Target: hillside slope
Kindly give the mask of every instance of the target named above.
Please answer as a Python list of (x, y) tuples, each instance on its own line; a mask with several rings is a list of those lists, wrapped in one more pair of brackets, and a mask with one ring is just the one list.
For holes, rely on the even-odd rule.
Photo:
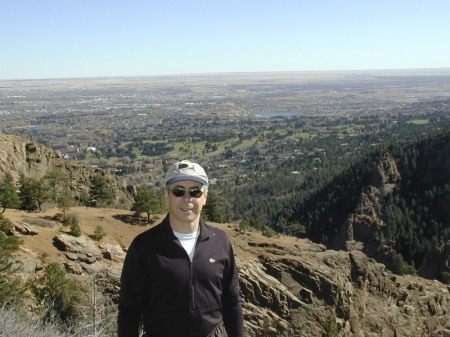
[(83, 193), (89, 193), (89, 189), (93, 178), (96, 174), (101, 174), (106, 178), (114, 196), (114, 201), (116, 205), (129, 205), (132, 200), (132, 196), (133, 188), (126, 185), (114, 175), (106, 170), (82, 164), (73, 160), (65, 160), (59, 152), (50, 149), (40, 144), (35, 143), (21, 137), (9, 135), (0, 134), (0, 180), (7, 173), (11, 174), (16, 183), (22, 175), (33, 178), (40, 179), (47, 173), (51, 171), (58, 171), (65, 175), (72, 194), (78, 200)]
[[(450, 216), (449, 212), (450, 190), (450, 130), (446, 129), (410, 138), (402, 138), (396, 143), (376, 144), (357, 158), (342, 165), (341, 170), (336, 170), (336, 166), (332, 165), (312, 173), (293, 189), (296, 193), (286, 194), (284, 202), (276, 203), (281, 198), (276, 190), (270, 190), (264, 201), (253, 195), (254, 213), (273, 220), (272, 226), (278, 230), (308, 238), (329, 248), (342, 250), (353, 249), (358, 245), (366, 254), (396, 271), (394, 266), (399, 256), (410, 269), (415, 269), (424, 277), (450, 282)], [(263, 208), (273, 199), (272, 214), (268, 214), (269, 207)], [(257, 183), (261, 186), (270, 186), (268, 181)], [(250, 193), (243, 188), (242, 195)], [(433, 268), (423, 268), (431, 263)], [(431, 253), (436, 259), (429, 258)], [(322, 179), (314, 180), (320, 175)], [(274, 181), (278, 177), (271, 177)]]
[[(386, 270), (385, 266), (369, 258), (355, 247), (348, 246), (346, 251), (329, 250), (323, 245), (288, 236), (265, 237), (258, 231), (241, 232), (235, 224), (212, 224), (228, 232), (234, 246), (240, 272), (246, 329), (249, 335), (257, 337), (278, 336), (325, 336), (331, 322), (336, 323), (341, 336), (381, 336), (385, 337), (418, 336), (448, 336), (450, 332), (450, 290), (448, 286), (436, 281), (425, 280), (414, 276), (397, 276)], [(68, 229), (53, 219), (59, 210), (52, 208), (46, 209), (41, 213), (30, 213), (8, 209), (3, 215), (14, 223), (15, 229), (12, 234), (21, 237), (24, 242), (16, 256), (15, 265), (21, 267), (21, 274), (25, 279), (41, 274), (44, 266), (50, 262), (57, 262), (64, 266), (68, 274), (87, 292), (92, 291), (90, 284), (93, 275), (100, 275), (110, 281), (109, 291), (117, 294), (120, 285), (119, 279), (126, 251), (132, 239), (150, 226), (136, 225), (130, 222), (131, 212), (112, 208), (97, 208), (73, 207), (68, 211), (78, 218), (82, 235), (77, 238), (68, 235)], [(116, 199), (131, 199), (131, 191), (119, 179), (105, 171), (62, 159), (58, 153), (18, 137), (0, 135), (0, 178), (6, 173), (11, 173), (15, 180), (22, 174), (40, 179), (48, 170), (62, 170), (70, 177), (72, 191), (75, 195), (88, 187), (93, 174), (104, 174), (115, 192)], [(108, 234), (99, 242), (90, 238), (99, 224)]]
[[(450, 289), (446, 285), (412, 276), (404, 277), (394, 275), (359, 251), (340, 252), (326, 249), (322, 246), (306, 240), (283, 236), (268, 238), (255, 231), (240, 232), (234, 224), (212, 224), (228, 232), (234, 246), (240, 272), (242, 293), (247, 333), (252, 336), (324, 336), (329, 318), (337, 323), (341, 336), (448, 336), (450, 329)], [(22, 228), (24, 223), (33, 235), (18, 234), (24, 241), (15, 263), (22, 266), (24, 277), (30, 277), (41, 272), (43, 266), (53, 260), (64, 265), (68, 273), (87, 289), (90, 275), (100, 274), (110, 279), (111, 287), (118, 291), (120, 273), (126, 249), (134, 236), (152, 226), (134, 225), (120, 221), (130, 214), (123, 210), (76, 207), (70, 211), (78, 217), (82, 233), (80, 238), (70, 237), (63, 226), (49, 219), (58, 212), (51, 208), (42, 213), (28, 213), (8, 209), (4, 215)], [(107, 234), (99, 243), (89, 238), (96, 225), (101, 225)]]

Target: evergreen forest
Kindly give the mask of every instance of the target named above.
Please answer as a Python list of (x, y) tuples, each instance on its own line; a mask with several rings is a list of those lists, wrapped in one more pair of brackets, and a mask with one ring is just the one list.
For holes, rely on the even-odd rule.
[[(375, 198), (375, 212), (385, 225), (370, 241), (378, 250), (393, 250), (399, 254), (408, 266), (416, 268), (421, 264), (426, 253), (443, 245), (450, 240), (450, 129), (437, 130), (425, 135), (410, 129), (404, 131), (404, 136), (396, 135), (395, 139), (386, 138), (383, 142), (379, 141), (376, 146), (361, 147), (357, 155), (351, 156), (345, 161), (339, 160), (339, 154), (334, 150), (322, 155), (321, 164), (303, 175), (292, 173), (295, 167), (299, 166), (295, 158), (284, 165), (284, 174), (272, 172), (246, 186), (238, 186), (232, 190), (234, 210), (238, 213), (252, 226), (263, 230), (268, 228), (277, 232), (311, 239), (315, 242), (324, 244), (329, 248), (336, 248), (335, 237), (350, 215), (357, 212), (362, 193), (370, 194), (372, 186), (376, 184), (380, 191)], [(375, 179), (380, 166), (388, 155), (394, 163), (399, 175), (399, 180), (392, 184), (386, 184)], [(326, 141), (330, 144), (339, 140), (329, 137)], [(314, 147), (318, 148), (324, 140), (320, 140)], [(441, 275), (442, 279), (447, 281), (448, 274)], [(389, 265), (389, 260), (381, 260)]]

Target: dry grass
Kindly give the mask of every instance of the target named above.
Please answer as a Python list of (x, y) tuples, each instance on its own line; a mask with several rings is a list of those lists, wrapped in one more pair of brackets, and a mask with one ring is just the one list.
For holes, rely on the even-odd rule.
[[(102, 241), (127, 247), (135, 236), (139, 233), (147, 229), (152, 225), (143, 225), (143, 222), (136, 221), (132, 223), (126, 221), (132, 217), (132, 211), (104, 208), (72, 207), (69, 211), (70, 214), (76, 216), (78, 219), (82, 234), (89, 236), (93, 235), (96, 227), (100, 226), (105, 230), (106, 234)], [(50, 208), (38, 213), (32, 213), (11, 209), (7, 209), (3, 215), (14, 223), (25, 223), (34, 226), (40, 233), (34, 236), (23, 236), (24, 243), (22, 246), (23, 253), (39, 256), (45, 256), (47, 261), (52, 262), (58, 262), (60, 252), (53, 245), (53, 239), (58, 232), (68, 231), (69, 228), (62, 226), (60, 223), (50, 220), (60, 212), (57, 208)]]
[[(133, 211), (107, 208), (72, 207), (68, 212), (77, 217), (83, 235), (93, 236), (96, 226), (101, 226), (107, 234), (101, 241), (119, 245), (125, 248), (129, 246), (136, 235), (150, 228), (160, 222), (165, 215), (159, 215), (152, 224), (146, 224), (142, 221), (137, 221), (132, 217)], [(49, 208), (39, 213), (32, 213), (11, 209), (7, 209), (3, 215), (14, 223), (29, 223), (39, 230), (39, 234), (34, 236), (23, 236), (24, 243), (20, 254), (25, 255), (45, 256), (45, 260), (49, 262), (61, 262), (60, 253), (53, 244), (54, 237), (60, 232), (68, 232), (69, 228), (51, 220), (60, 211), (56, 208)], [(267, 253), (267, 249), (257, 248), (259, 243), (284, 247), (293, 246), (298, 243), (298, 239), (292, 237), (278, 236), (270, 238), (264, 237), (258, 232), (251, 230), (244, 233), (237, 231), (238, 224), (221, 224), (207, 222), (213, 226), (224, 230), (229, 236), (233, 244), (236, 253), (240, 258), (255, 257), (255, 255)]]

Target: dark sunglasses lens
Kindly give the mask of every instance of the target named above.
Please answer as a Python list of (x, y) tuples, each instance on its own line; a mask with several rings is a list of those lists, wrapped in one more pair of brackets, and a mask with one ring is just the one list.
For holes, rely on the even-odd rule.
[(195, 188), (197, 189), (190, 189), (189, 192), (190, 196), (194, 198), (199, 198), (201, 195), (202, 197), (203, 191), (200, 189)]
[(186, 190), (183, 188), (176, 187), (171, 190), (171, 193), (176, 197), (181, 197), (185, 195)]
[[(184, 188), (180, 187), (176, 187), (172, 189), (171, 192), (175, 197), (182, 197), (185, 195), (186, 191)], [(189, 192), (190, 197), (195, 198), (199, 198), (201, 195), (202, 197), (203, 192), (201, 189), (197, 188), (192, 188), (194, 189), (190, 189)]]

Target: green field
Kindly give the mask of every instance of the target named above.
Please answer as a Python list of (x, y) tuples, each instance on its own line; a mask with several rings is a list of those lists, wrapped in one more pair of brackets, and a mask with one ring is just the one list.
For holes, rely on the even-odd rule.
[(408, 121), (409, 124), (420, 125), (430, 124), (429, 123), (431, 122), (427, 119), (416, 119)]

